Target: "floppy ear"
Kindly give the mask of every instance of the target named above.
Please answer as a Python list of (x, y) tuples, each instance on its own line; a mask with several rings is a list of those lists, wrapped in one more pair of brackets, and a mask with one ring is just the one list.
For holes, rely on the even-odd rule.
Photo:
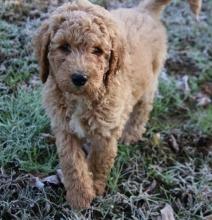
[(105, 76), (106, 83), (120, 70), (124, 67), (125, 50), (125, 46), (124, 40), (120, 33), (116, 32), (113, 32), (111, 38), (112, 44), (112, 48), (110, 57), (109, 62), (109, 69), (107, 73), (106, 74), (106, 78)]
[(39, 65), (40, 73), (40, 77), (43, 83), (45, 83), (48, 77), (49, 73), (49, 66), (48, 55), (48, 51), (50, 40), (50, 35), (49, 26), (47, 22), (46, 22), (39, 28), (38, 32), (34, 38), (34, 45), (35, 55)]

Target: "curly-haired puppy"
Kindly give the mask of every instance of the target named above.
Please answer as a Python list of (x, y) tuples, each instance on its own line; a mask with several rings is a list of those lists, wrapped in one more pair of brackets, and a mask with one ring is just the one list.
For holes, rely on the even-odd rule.
[(109, 12), (102, 7), (92, 4), (86, 0), (80, 0), (73, 3), (67, 3), (58, 8), (41, 27), (35, 37), (35, 52), (39, 63), (41, 80), (45, 83), (43, 96), (45, 109), (51, 120), (51, 125), (56, 137), (56, 143), (64, 178), (64, 183), (67, 193), (66, 197), (72, 208), (87, 208), (95, 197), (104, 193), (107, 177), (113, 165), (117, 152), (117, 141), (127, 144), (136, 142), (141, 139), (152, 107), (155, 92), (157, 88), (159, 72), (163, 66), (166, 54), (166, 35), (165, 30), (159, 18), (161, 9), (171, 0), (146, 0), (137, 7), (132, 9), (120, 9)]

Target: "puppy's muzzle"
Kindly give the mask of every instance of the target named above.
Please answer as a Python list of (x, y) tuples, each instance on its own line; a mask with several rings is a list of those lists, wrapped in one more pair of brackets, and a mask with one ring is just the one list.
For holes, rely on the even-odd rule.
[(87, 76), (84, 74), (80, 72), (76, 72), (78, 73), (75, 73), (71, 75), (71, 79), (74, 85), (78, 86), (79, 87), (84, 86), (86, 84), (87, 80)]

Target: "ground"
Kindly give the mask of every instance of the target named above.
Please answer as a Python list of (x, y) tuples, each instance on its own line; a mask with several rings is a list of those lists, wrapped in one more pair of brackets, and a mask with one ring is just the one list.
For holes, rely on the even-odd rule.
[[(211, 103), (212, 89), (212, 13), (212, 1), (204, 1), (200, 21), (196, 22), (189, 9), (185, 0), (173, 0), (171, 5), (164, 11), (163, 20), (168, 30), (169, 40), (169, 51), (166, 64), (161, 76), (159, 88), (146, 134), (141, 142), (133, 146), (119, 145), (119, 153), (114, 167), (109, 178), (107, 190), (105, 196), (96, 199), (89, 210), (75, 212), (69, 208), (64, 198), (64, 189), (62, 184), (50, 181), (41, 181), (44, 177), (55, 174), (58, 167), (58, 160), (54, 140), (51, 134), (48, 120), (41, 106), (41, 84), (38, 77), (38, 67), (33, 56), (31, 38), (37, 27), (40, 23), (54, 7), (63, 2), (59, 0), (30, 0), (4, 1), (0, 0), (0, 7), (0, 166), (0, 219), (144, 219), (161, 220), (160, 211), (167, 203), (173, 208), (175, 219), (180, 220), (187, 220), (212, 219), (212, 107)], [(109, 8), (123, 5), (127, 7), (134, 5), (138, 1), (96, 0), (95, 2)]]

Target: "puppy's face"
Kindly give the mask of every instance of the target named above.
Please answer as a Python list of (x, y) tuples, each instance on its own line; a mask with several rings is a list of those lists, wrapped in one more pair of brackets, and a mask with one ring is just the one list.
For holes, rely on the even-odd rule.
[(116, 25), (108, 11), (107, 11), (101, 7), (94, 5), (85, 0), (81, 2), (68, 3), (58, 8), (52, 16), (41, 27), (35, 37), (35, 52), (40, 68), (40, 75), (43, 82), (45, 83), (50, 73), (61, 91), (77, 94), (84, 94), (93, 95), (97, 93), (99, 89), (106, 85), (119, 69), (123, 66), (124, 61), (124, 41)]
[(101, 26), (97, 23), (97, 19), (93, 16), (89, 15), (84, 12), (75, 11), (70, 14), (68, 19), (61, 24), (51, 40), (49, 47), (48, 59), (52, 73), (55, 78), (58, 85), (61, 90), (77, 94), (86, 92), (87, 93), (95, 92), (97, 90), (103, 85), (106, 75), (109, 69), (109, 62), (111, 54), (112, 46), (109, 33), (105, 25), (101, 22)]

